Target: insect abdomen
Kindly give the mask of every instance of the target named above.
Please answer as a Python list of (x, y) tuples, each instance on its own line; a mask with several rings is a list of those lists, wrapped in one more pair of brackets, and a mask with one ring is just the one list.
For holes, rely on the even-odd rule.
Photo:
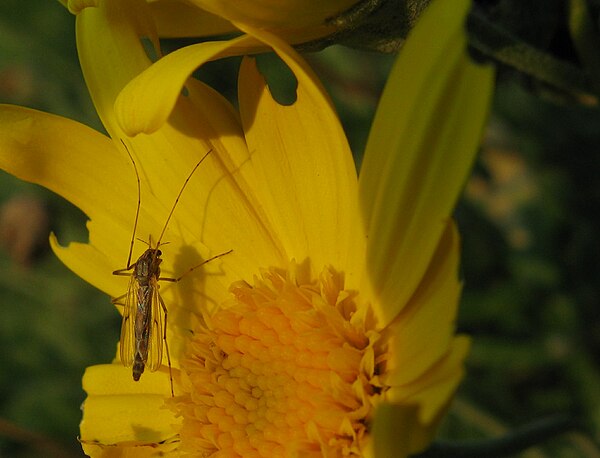
[(134, 361), (132, 370), (133, 378), (134, 381), (139, 381), (140, 378), (145, 368), (145, 363), (141, 358), (139, 353), (136, 353)]

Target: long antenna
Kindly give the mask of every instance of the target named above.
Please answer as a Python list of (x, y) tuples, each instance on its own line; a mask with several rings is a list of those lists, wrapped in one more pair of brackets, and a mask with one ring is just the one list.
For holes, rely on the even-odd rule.
[(136, 177), (137, 183), (138, 198), (137, 203), (136, 214), (133, 228), (133, 232), (131, 240), (130, 247), (127, 264), (126, 265), (128, 271), (131, 267), (131, 260), (135, 237), (138, 221), (141, 202), (141, 188), (139, 175), (136, 164), (128, 148), (123, 139), (120, 139), (133, 165)]
[(197, 170), (200, 165), (212, 151), (211, 148), (200, 160), (195, 166), (190, 173), (186, 179), (181, 189), (180, 190), (168, 216), (164, 226), (157, 241), (156, 247), (158, 248), (165, 232), (169, 222), (173, 214), (177, 204), (184, 190), (195, 171)]

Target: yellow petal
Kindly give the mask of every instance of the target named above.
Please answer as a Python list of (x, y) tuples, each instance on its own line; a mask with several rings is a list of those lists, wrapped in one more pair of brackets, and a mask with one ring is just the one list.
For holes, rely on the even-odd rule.
[(409, 455), (411, 438), (413, 435), (417, 426), (416, 417), (416, 408), (413, 406), (399, 406), (386, 403), (382, 403), (376, 407), (372, 426), (370, 446), (373, 451), (368, 455), (378, 458), (403, 458)]
[(357, 0), (324, 0), (317, 2), (309, 0), (288, 0), (284, 1), (276, 0), (238, 0), (234, 2), (223, 0), (190, 0), (191, 3), (224, 18), (258, 28), (288, 27), (295, 28), (300, 28), (312, 25), (321, 24), (352, 6)]
[(53, 251), (58, 258), (71, 270), (87, 282), (114, 298), (126, 292), (126, 288), (118, 277), (109, 274), (114, 270), (116, 265), (113, 260), (95, 246), (91, 244), (75, 243), (71, 243), (67, 248), (60, 245), (54, 234), (50, 235), (50, 244)]
[[(236, 33), (238, 29), (227, 19), (235, 20), (244, 24), (259, 27), (261, 20), (255, 20), (239, 14), (234, 8), (239, 4), (229, 2), (222, 8), (208, 5), (208, 9), (204, 9), (208, 2), (194, 6), (192, 2), (186, 3), (170, 0), (157, 0), (149, 3), (150, 10), (156, 24), (157, 32), (160, 37), (203, 37)], [(335, 0), (339, 7), (332, 4), (313, 12), (310, 16), (304, 16), (306, 24), (301, 26), (298, 21), (299, 15), (297, 10), (284, 10), (281, 3), (275, 3), (275, 8), (271, 11), (274, 21), (267, 20), (266, 27), (290, 43), (302, 43), (317, 39), (335, 32), (337, 27), (331, 22), (323, 19), (328, 19), (344, 9), (343, 4), (349, 5), (354, 2), (348, 0)], [(249, 3), (251, 15), (258, 12), (255, 2)], [(299, 5), (304, 13), (311, 9), (305, 5)]]
[(153, 26), (152, 18), (145, 2), (141, 0), (104, 0), (95, 7), (84, 8), (77, 15), (76, 26), (77, 46), (81, 67), (91, 96), (97, 111), (106, 129), (113, 139), (125, 136), (115, 122), (114, 107), (115, 99), (124, 86), (134, 77), (150, 66), (151, 62), (142, 45), (141, 38), (150, 39), (158, 51), (158, 37)]
[(438, 0), (431, 3), (410, 35), (390, 76), (371, 130), (360, 175), (360, 192), (363, 213), (369, 240), (367, 262), (372, 287), (377, 298), (374, 302), (381, 326), (385, 326), (402, 310), (425, 272), (471, 166), (485, 120), (490, 100), (493, 70), (473, 64), (466, 54), (466, 40), (463, 23), (470, 1), (448, 2)]
[(279, 40), (262, 32), (253, 31), (257, 36), (275, 49), (298, 78), (297, 100), (292, 106), (283, 106), (274, 101), (253, 60), (245, 59), (240, 70), (240, 109), (252, 162), (257, 174), (256, 193), (285, 248), (288, 259), (295, 258), (299, 263), (310, 257), (314, 278), (327, 264), (346, 272), (348, 283), (356, 282), (349, 278), (356, 273), (355, 262), (361, 252), (358, 234), (360, 229), (357, 208), (357, 178), (350, 150), (338, 119), (317, 80), (296, 53)]
[[(122, 183), (126, 177), (127, 162), (120, 157), (111, 140), (105, 136), (82, 124), (54, 115), (31, 109), (8, 105), (0, 105), (0, 152), (1, 168), (24, 180), (39, 184), (63, 196), (91, 217), (98, 218), (115, 218), (123, 215), (111, 216), (106, 204), (106, 192), (115, 192), (114, 197), (123, 192)], [(98, 167), (98, 162), (101, 158), (104, 167)]]
[(419, 421), (417, 408), (413, 405), (382, 403), (376, 407), (373, 424), (372, 448), (375, 450), (370, 455), (376, 458), (388, 457), (393, 458), (409, 456), (422, 451), (429, 445), (435, 436), (438, 423), (424, 424)]
[(85, 443), (81, 443), (85, 454), (93, 458), (145, 458), (168, 457), (170, 456), (177, 457), (181, 456), (177, 450), (179, 443), (169, 441), (158, 445), (122, 444), (115, 446), (103, 446), (95, 444)]
[(387, 398), (390, 403), (419, 406), (419, 422), (425, 425), (434, 421), (447, 406), (458, 385), (464, 374), (464, 361), (470, 347), (470, 341), (468, 337), (459, 335), (455, 337), (447, 354), (442, 358), (422, 376), (409, 384), (391, 387), (387, 393)]
[(137, 447), (145, 445), (156, 445), (162, 443), (170, 443), (177, 435), (177, 425), (180, 421), (165, 405), (165, 400), (170, 398), (170, 391), (168, 373), (162, 371), (144, 374), (138, 383), (132, 380), (131, 369), (115, 364), (88, 367), (83, 378), (83, 387), (88, 395), (82, 407), (83, 417), (80, 427), (81, 440), (84, 445), (96, 445), (114, 446), (121, 444), (127, 447)]
[[(127, 161), (114, 146), (113, 142), (103, 135), (79, 123), (53, 115), (21, 107), (2, 105), (0, 109), (0, 168), (24, 180), (39, 184), (59, 194), (81, 209), (93, 222), (98, 229), (92, 231), (92, 246), (88, 252), (93, 254), (82, 273), (86, 280), (106, 291), (117, 284), (110, 281), (99, 281), (99, 272), (110, 263), (107, 252), (98, 249), (97, 239), (105, 239), (104, 246), (112, 246), (117, 241), (127, 247), (132, 220), (132, 211), (135, 207), (134, 181)], [(97, 167), (100, 160), (103, 167)], [(110, 274), (114, 267), (106, 272)]]
[(376, 407), (372, 429), (372, 442), (371, 446), (374, 450), (373, 456), (378, 458), (385, 457), (401, 457), (420, 452), (426, 448), (433, 438), (436, 430), (450, 402), (451, 397), (463, 375), (463, 362), (469, 347), (469, 341), (466, 337), (460, 336), (455, 338), (450, 351), (419, 380), (404, 386), (396, 386), (389, 389), (386, 395), (386, 401)]
[(95, 7), (99, 5), (99, 0), (59, 0), (63, 5), (67, 7), (72, 14), (77, 14), (86, 8), (91, 7)]
[(168, 119), (186, 81), (195, 69), (207, 61), (228, 56), (249, 53), (262, 46), (256, 39), (248, 36), (243, 36), (229, 41), (207, 42), (189, 46), (178, 50), (162, 58), (128, 84), (118, 98), (115, 105), (116, 116), (122, 128), (128, 135), (133, 136), (141, 132), (150, 133), (154, 132)]
[(454, 322), (460, 297), (461, 286), (458, 280), (459, 254), (458, 234), (453, 223), (450, 221), (421, 283), (405, 308), (388, 328), (391, 337), (389, 342), (391, 358), (384, 379), (384, 384), (393, 386), (406, 384), (417, 378), (428, 369), (446, 353), (452, 341), (455, 328)]
[(186, 3), (170, 0), (157, 0), (149, 3), (150, 10), (156, 24), (158, 35), (161, 37), (197, 37), (219, 35), (238, 31), (231, 23), (220, 17)]

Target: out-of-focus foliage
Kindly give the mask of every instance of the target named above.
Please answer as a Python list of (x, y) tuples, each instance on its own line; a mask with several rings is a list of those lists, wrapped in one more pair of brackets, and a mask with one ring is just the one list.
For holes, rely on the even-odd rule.
[[(465, 287), (458, 328), (474, 337), (466, 378), (441, 432), (447, 438), (489, 437), (550, 413), (571, 413), (583, 421), (598, 441), (600, 434), (600, 244), (597, 239), (600, 229), (600, 112), (593, 108), (554, 106), (526, 92), (510, 81), (499, 85), (494, 111), (479, 161), (457, 212), (464, 247), (462, 271)], [(120, 318), (108, 298), (85, 284), (58, 262), (48, 250), (46, 226), (57, 233), (61, 242), (86, 239), (85, 215), (52, 194), (1, 173), (0, 178), (0, 236), (12, 242), (3, 248), (0, 260), (0, 356), (0, 457), (81, 456), (76, 438), (83, 394), (80, 385), (85, 366), (111, 361), (118, 338)], [(64, 115), (101, 129), (87, 95), (76, 59), (73, 18), (57, 2), (4, 0), (0, 5), (0, 102), (25, 105)], [(355, 153), (360, 156), (392, 57), (334, 47), (308, 57), (334, 98)], [(598, 457), (598, 450), (584, 435), (567, 435), (525, 453), (525, 457)], [(219, 90), (235, 98), (235, 60), (210, 64), (198, 74)], [(273, 81), (282, 78), (271, 57), (259, 62)], [(128, 247), (123, 247), (125, 262)]]
[[(72, 240), (86, 241), (85, 215), (55, 195), (0, 172), (0, 304), (0, 457), (81, 456), (81, 449), (76, 440), (81, 413), (79, 407), (85, 396), (81, 388), (81, 376), (86, 365), (108, 361), (113, 357), (119, 329), (118, 315), (106, 297), (76, 277), (53, 256), (48, 247), (48, 228), (56, 232), (62, 244)], [(0, 101), (28, 106), (74, 118), (99, 128), (79, 69), (74, 42), (74, 20), (58, 2), (6, 0), (0, 3)]]
[[(510, 425), (557, 413), (570, 413), (583, 421), (597, 441), (600, 436), (600, 272), (597, 267), (600, 257), (600, 245), (597, 238), (600, 228), (600, 189), (597, 176), (600, 172), (600, 111), (591, 108), (556, 106), (538, 99), (513, 84), (503, 84), (498, 87), (494, 114), (476, 172), (466, 190), (466, 196), (458, 212), (464, 238), (463, 268), (466, 285), (459, 326), (474, 337), (474, 346), (469, 362), (469, 373), (462, 390), (463, 399)], [(581, 436), (573, 435), (547, 444), (547, 456), (598, 456), (598, 451)]]

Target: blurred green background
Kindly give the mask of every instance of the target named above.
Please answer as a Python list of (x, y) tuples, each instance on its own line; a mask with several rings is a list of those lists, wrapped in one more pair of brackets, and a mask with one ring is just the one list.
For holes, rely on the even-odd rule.
[[(481, 155), (456, 213), (463, 237), (463, 275), (465, 287), (457, 328), (473, 336), (473, 348), (468, 361), (467, 375), (442, 429), (442, 435), (449, 438), (490, 437), (549, 414), (567, 413), (582, 421), (596, 441), (600, 436), (600, 222), (600, 115), (597, 109), (554, 105), (527, 92), (513, 80), (500, 83)], [(0, 349), (0, 457), (82, 456), (77, 439), (83, 394), (80, 379), (86, 366), (111, 361), (119, 333), (119, 317), (109, 300), (66, 269), (50, 252), (46, 237), (52, 229), (63, 243), (86, 240), (85, 215), (56, 195), (0, 172)], [(74, 18), (57, 2), (4, 0), (0, 5), (0, 102), (32, 107), (66, 116), (101, 129), (86, 91), (78, 65), (74, 40)], [(309, 58), (335, 100), (354, 151), (360, 155), (392, 58), (335, 47)], [(526, 457), (599, 457), (599, 451), (587, 435), (570, 433), (520, 455)], [(203, 77), (224, 92), (231, 91), (236, 61), (226, 61), (203, 70)], [(272, 61), (264, 59), (261, 66), (267, 69)]]

